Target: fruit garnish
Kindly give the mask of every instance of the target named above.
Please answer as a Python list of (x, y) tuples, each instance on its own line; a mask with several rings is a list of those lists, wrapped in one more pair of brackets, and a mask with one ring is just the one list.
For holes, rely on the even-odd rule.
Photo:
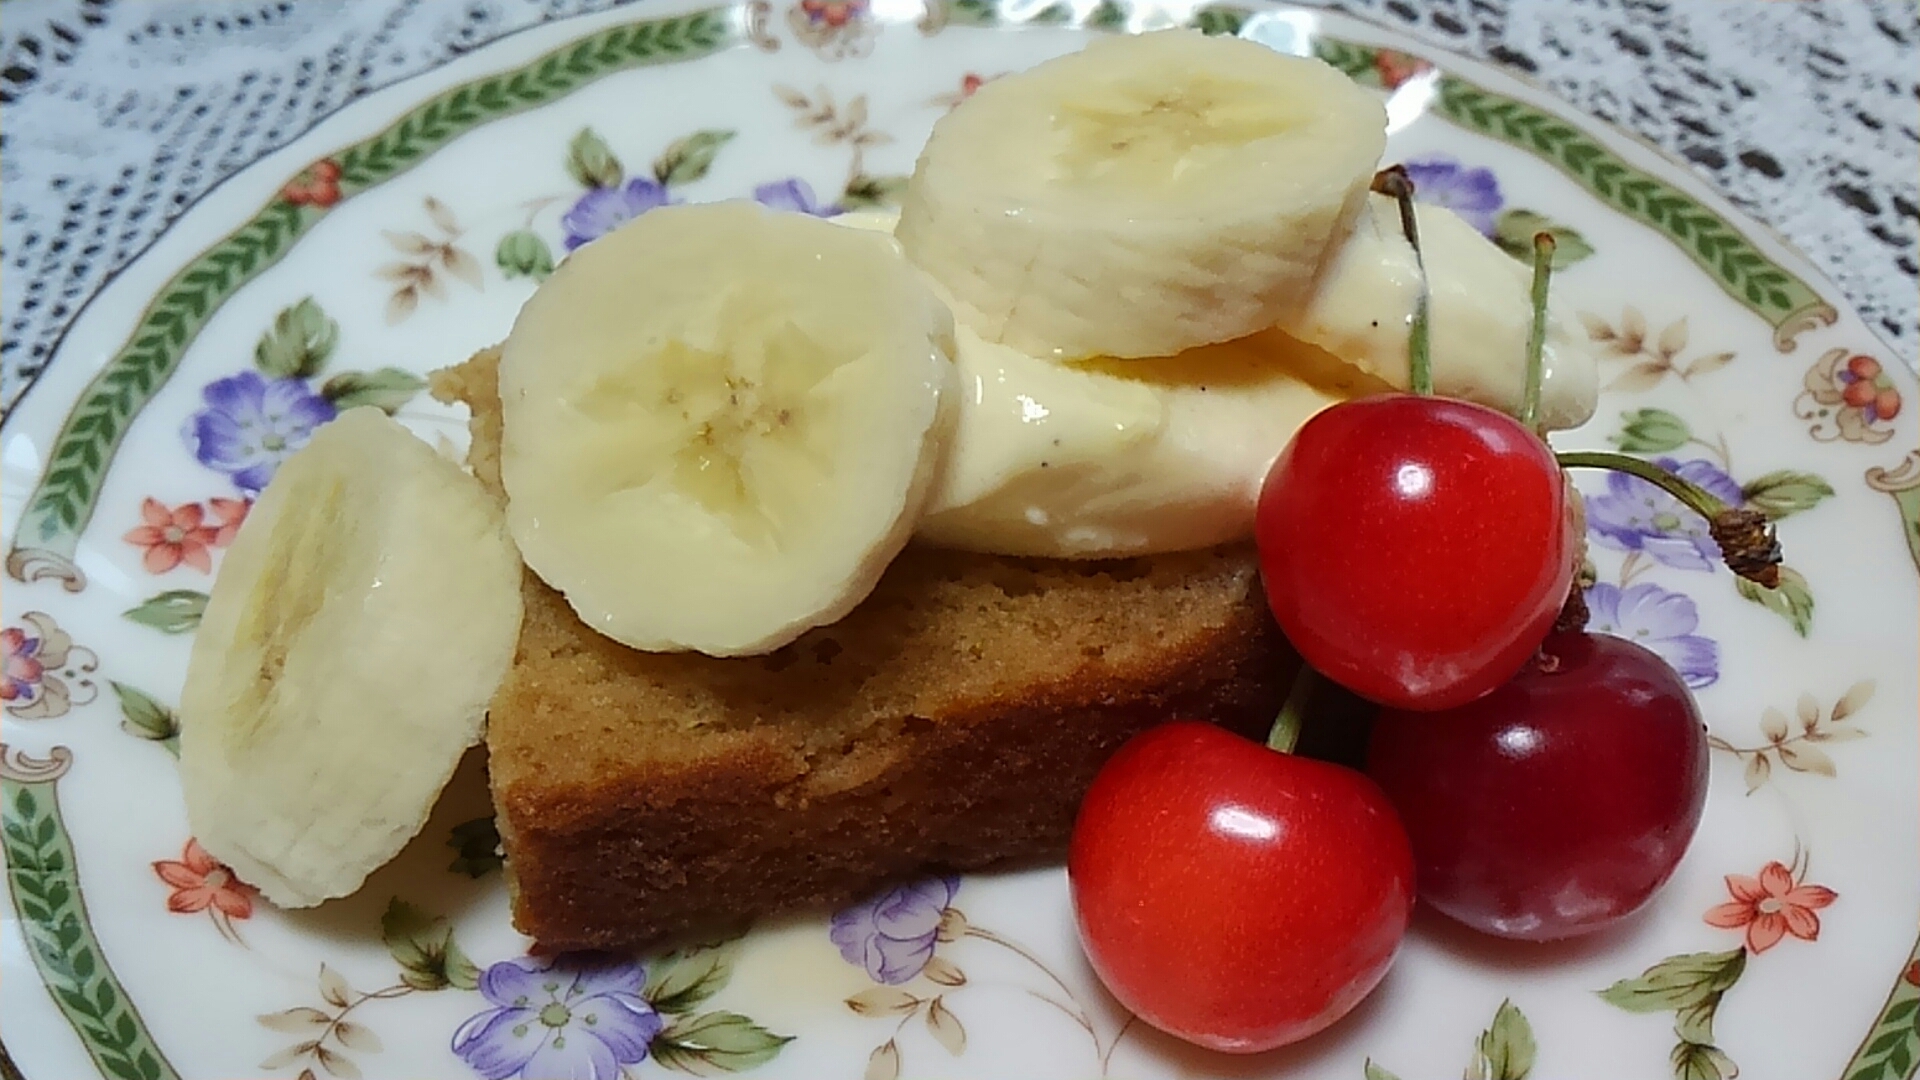
[(419, 831), (465, 750), (479, 740), (487, 704), (511, 662), (521, 623), (521, 566), (496, 504), (473, 478), (375, 407), (347, 410), (283, 463), (246, 520), (220, 568), (193, 644), (181, 700), (180, 774), (192, 834), (210, 854), (280, 907), (304, 907), (350, 893)]
[[(1275, 463), (1262, 490), (1256, 521), (1264, 584), (1277, 622), (1307, 662), (1355, 693), (1389, 707), (1417, 710), (1451, 709), (1490, 692), (1518, 672), (1550, 630), (1569, 599), (1580, 537), (1562, 468), (1590, 466), (1625, 470), (1658, 484), (1707, 517), (1732, 569), (1765, 585), (1777, 582), (1778, 547), (1763, 517), (1731, 506), (1650, 463), (1609, 452), (1554, 454), (1537, 430), (1552, 240), (1537, 234), (1526, 382), (1518, 419), (1480, 405), (1432, 396), (1426, 302), (1417, 303), (1409, 337), (1412, 394), (1379, 395), (1334, 405), (1303, 425)], [(1411, 182), (1397, 165), (1378, 174), (1374, 187), (1398, 200), (1408, 243), (1420, 249)]]
[(952, 292), (955, 317), (986, 339), (1049, 360), (1158, 357), (1271, 329), (1311, 297), (1328, 259), (1363, 210), (1362, 191), (1386, 144), (1382, 101), (1318, 59), (1285, 55), (1255, 41), (1169, 30), (1115, 36), (986, 84), (936, 123), (903, 197), (897, 236), (909, 257)]
[(1653, 652), (1622, 638), (1571, 632), (1547, 638), (1538, 661), (1488, 696), (1442, 713), (1383, 709), (1373, 725), (1367, 768), (1397, 808), (1412, 840), (1420, 900), (1461, 923), (1496, 936), (1533, 940), (1565, 938), (1606, 928), (1641, 909), (1674, 871), (1701, 821), (1708, 776), (1708, 745), (1700, 714), (1683, 680)]
[(1487, 407), (1448, 399), (1393, 394), (1355, 400), (1322, 411), (1299, 430), (1268, 476), (1255, 519), (1264, 586), (1277, 622), (1303, 658), (1327, 676), (1368, 699), (1402, 708), (1440, 710), (1486, 694), (1519, 670), (1550, 629), (1571, 585), (1578, 537), (1571, 526), (1565, 485), (1550, 449), (1514, 419)]
[(799, 214), (774, 214), (748, 203), (673, 206), (647, 213), (572, 254), (526, 303), (502, 349), (499, 374), (503, 416), (501, 465), (509, 526), (529, 567), (565, 596), (589, 627), (634, 648), (731, 656), (770, 652), (813, 627), (836, 621), (863, 600), (909, 537), (933, 483), (953, 420), (952, 317), (888, 240)]
[[(1425, 301), (1416, 305), (1410, 340), (1413, 393), (1366, 397), (1329, 407), (1302, 426), (1277, 460), (1262, 490), (1256, 521), (1264, 585), (1277, 622), (1308, 664), (1367, 699), (1401, 708), (1442, 710), (1488, 693), (1517, 672), (1547, 634), (1569, 591), (1578, 542), (1560, 469), (1546, 443), (1519, 420), (1485, 406), (1432, 396)], [(1399, 169), (1383, 171), (1376, 185), (1401, 201), (1409, 243), (1419, 250), (1410, 183)]]
[[(1093, 969), (1122, 1004), (1153, 1027), (1214, 1050), (1249, 1053), (1298, 1042), (1333, 1024), (1373, 990), (1392, 963), (1413, 911), (1414, 865), (1406, 833), (1380, 788), (1358, 771), (1273, 750), (1208, 723), (1174, 722), (1151, 729), (1127, 743), (1098, 774), (1080, 809), (1067, 859), (1070, 890), (1081, 941)], [(1273, 741), (1286, 745), (1303, 683), (1298, 685)]]
[[(1533, 940), (1564, 938), (1611, 926), (1641, 908), (1672, 874), (1698, 826), (1705, 798), (1708, 748), (1700, 714), (1683, 680), (1660, 657), (1629, 641), (1587, 634), (1572, 559), (1578, 541), (1563, 466), (1622, 470), (1661, 487), (1709, 520), (1731, 570), (1771, 588), (1778, 580), (1779, 547), (1763, 516), (1733, 506), (1648, 462), (1613, 453), (1551, 453), (1537, 427), (1552, 239), (1536, 234), (1525, 391), (1516, 417), (1431, 397), (1395, 395), (1336, 405), (1302, 428), (1269, 477), (1258, 525), (1266, 587), (1277, 619), (1305, 658), (1357, 693), (1385, 705), (1372, 729), (1367, 768), (1396, 804), (1413, 837), (1421, 898), (1452, 918), (1492, 935)], [(1411, 386), (1428, 386), (1425, 305), (1420, 305), (1410, 334)], [(1409, 243), (1419, 248), (1409, 181), (1387, 169), (1376, 185), (1397, 197)]]

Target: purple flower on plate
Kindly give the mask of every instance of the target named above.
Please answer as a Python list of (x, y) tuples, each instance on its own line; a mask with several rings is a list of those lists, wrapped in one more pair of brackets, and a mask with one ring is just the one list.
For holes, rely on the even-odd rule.
[(1404, 166), (1415, 187), (1416, 198), (1420, 201), (1452, 210), (1483, 234), (1491, 237), (1495, 229), (1495, 216), (1503, 205), (1503, 197), (1497, 179), (1490, 169), (1467, 167), (1450, 156), (1437, 155), (1405, 162)]
[(820, 204), (816, 202), (814, 192), (806, 182), (797, 178), (760, 185), (754, 189), (753, 200), (771, 209), (798, 212), (824, 218), (836, 216), (844, 212), (844, 208), (836, 204)]
[(1690, 688), (1699, 689), (1717, 681), (1719, 656), (1716, 642), (1695, 632), (1700, 624), (1696, 603), (1683, 594), (1645, 583), (1624, 588), (1600, 582), (1587, 589), (1586, 600), (1589, 611), (1588, 630), (1630, 640), (1657, 654), (1678, 673)]
[(271, 379), (250, 371), (208, 384), (201, 393), (207, 407), (191, 416), (182, 432), (190, 450), (203, 465), (227, 474), (244, 492), (257, 493), (268, 484), (281, 462), (307, 443), (316, 428), (336, 417), (336, 408), (324, 397), (313, 392), (302, 378)]
[(959, 886), (957, 877), (935, 877), (891, 888), (833, 915), (829, 935), (846, 961), (864, 968), (874, 981), (892, 986), (906, 982), (918, 975), (933, 955), (940, 923)]
[(645, 1060), (651, 1042), (662, 1031), (664, 1020), (642, 996), (645, 980), (644, 965), (594, 957), (566, 956), (549, 959), (526, 957), (493, 964), (480, 977), (479, 990), (493, 1007), (468, 1019), (454, 1033), (451, 1050), (486, 1080), (522, 1077), (526, 1080), (619, 1080), (624, 1067)]
[[(1665, 565), (1686, 569), (1711, 569), (1719, 559), (1719, 548), (1710, 535), (1708, 523), (1665, 492), (1645, 481), (1615, 471), (1608, 475), (1606, 492), (1585, 499), (1590, 534), (1603, 544), (1620, 550), (1643, 551)], [(1736, 507), (1746, 500), (1738, 483), (1708, 460), (1693, 460), (1680, 465), (1670, 458), (1660, 458), (1656, 463)]]
[(622, 186), (589, 189), (563, 216), (561, 222), (566, 232), (564, 247), (571, 251), (601, 236), (643, 213), (675, 202), (666, 187), (649, 178), (634, 178)]

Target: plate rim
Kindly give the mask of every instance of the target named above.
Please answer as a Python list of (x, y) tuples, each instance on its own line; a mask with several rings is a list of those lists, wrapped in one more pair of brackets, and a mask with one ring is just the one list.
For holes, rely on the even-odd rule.
[[(1838, 320), (1842, 312), (1855, 316), (1854, 321), (1859, 322), (1857, 315), (1828, 279), (1788, 242), (1773, 233), (1763, 224), (1752, 219), (1678, 161), (1672, 159), (1657, 147), (1645, 142), (1631, 132), (1607, 121), (1580, 112), (1577, 108), (1519, 74), (1510, 72), (1417, 39), (1403, 31), (1344, 13), (1297, 7), (1281, 3), (1264, 3), (1255, 0), (1251, 6), (1231, 5), (1202, 5), (1194, 9), (1194, 19), (1199, 20), (1208, 12), (1237, 12), (1243, 18), (1252, 13), (1279, 12), (1294, 12), (1309, 14), (1320, 20), (1331, 20), (1334, 26), (1315, 28), (1316, 40), (1331, 40), (1342, 45), (1363, 45), (1366, 39), (1386, 39), (1381, 43), (1442, 65), (1442, 94), (1447, 80), (1452, 79), (1458, 84), (1465, 84), (1491, 96), (1502, 98), (1522, 108), (1553, 116), (1574, 129), (1577, 134), (1582, 134), (1600, 143), (1603, 151), (1612, 153), (1614, 157), (1631, 170), (1635, 164), (1621, 152), (1621, 143), (1630, 146), (1641, 154), (1654, 157), (1661, 172), (1653, 172), (1643, 168), (1637, 170), (1652, 181), (1678, 190), (1729, 232), (1766, 258), (1768, 248), (1774, 249), (1768, 263), (1785, 273), (1790, 279), (1794, 279), (1811, 293), (1814, 300), (1825, 307), (1825, 325), (1831, 326)], [(597, 38), (605, 38), (617, 32), (644, 26), (656, 27), (674, 23), (695, 24), (712, 16), (712, 21), (723, 25), (719, 26), (714, 40), (699, 53), (674, 59), (696, 60), (707, 57), (748, 40), (748, 30), (725, 17), (746, 10), (753, 4), (730, 3), (718, 5), (687, 4), (684, 10), (675, 10), (670, 13), (651, 11), (644, 17), (636, 17), (634, 12), (617, 9), (621, 17), (608, 19), (599, 29), (570, 35), (550, 49), (516, 64), (500, 64), (484, 67), (476, 66), (476, 72), (472, 77), (459, 80), (425, 97), (418, 94), (420, 81), (445, 71), (453, 65), (441, 65), (397, 81), (362, 99), (343, 105), (288, 142), (285, 146), (242, 168), (209, 189), (183, 210), (182, 214), (146, 247), (113, 272), (75, 314), (56, 342), (45, 369), (24, 389), (6, 418), (4, 426), (9, 433), (16, 431), (25, 422), (18, 419), (23, 416), (42, 416), (61, 407), (57, 404), (41, 406), (40, 401), (29, 401), (34, 392), (42, 389), (44, 378), (63, 357), (69, 333), (86, 319), (99, 314), (93, 311), (96, 302), (109, 295), (116, 285), (122, 284), (122, 273), (142, 266), (163, 243), (179, 234), (210, 233), (206, 226), (197, 224), (190, 228), (188, 222), (201, 220), (218, 221), (206, 212), (207, 204), (219, 201), (212, 198), (217, 193), (224, 196), (232, 185), (243, 180), (257, 185), (262, 176), (269, 175), (266, 170), (267, 166), (285, 154), (289, 160), (303, 160), (294, 154), (303, 147), (314, 144), (330, 145), (333, 140), (322, 137), (332, 129), (343, 125), (349, 114), (355, 114), (352, 119), (359, 119), (358, 113), (369, 117), (386, 116), (388, 121), (369, 137), (309, 160), (313, 162), (331, 160), (368, 147), (394, 134), (399, 128), (431, 105), (477, 86), (522, 74), (552, 59), (564, 50), (583, 48), (585, 42)], [(274, 189), (276, 193), (266, 204), (231, 231), (217, 234), (218, 238), (175, 268), (173, 263), (160, 267), (157, 272), (164, 273), (171, 268), (174, 272), (151, 294), (147, 304), (133, 320), (133, 326), (119, 349), (107, 355), (75, 397), (66, 402), (67, 412), (61, 423), (63, 431), (69, 426), (87, 395), (95, 389), (103, 378), (114, 372), (125, 359), (137, 340), (141, 329), (149, 324), (156, 306), (160, 303), (162, 294), (174, 288), (214, 253), (234, 242), (243, 233), (261, 223), (279, 207), (278, 212), (283, 218), (297, 216), (295, 222), (282, 222), (282, 227), (290, 228), (272, 255), (263, 257), (258, 266), (239, 275), (213, 298), (196, 317), (198, 324), (182, 332), (178, 340), (172, 343), (173, 354), (164, 372), (144, 391), (144, 395), (120, 421), (120, 430), (113, 440), (112, 449), (117, 451), (120, 438), (124, 436), (128, 427), (137, 419), (145, 405), (161, 391), (192, 345), (199, 325), (203, 325), (228, 300), (251, 282), (256, 274), (271, 266), (294, 247), (306, 230), (318, 221), (328, 208), (351, 196), (351, 192), (340, 194), (336, 200), (323, 206), (315, 206), (309, 203), (294, 203), (287, 196), (288, 187), (295, 182), (295, 178), (289, 178)], [(468, 132), (477, 130), (486, 124), (525, 109), (536, 108), (564, 99), (584, 85), (650, 62), (643, 59), (632, 64), (617, 64), (604, 68), (574, 84), (545, 98), (530, 102), (517, 108), (495, 111), (461, 126), (426, 150), (415, 154), (399, 167), (379, 174), (376, 178), (357, 184), (356, 191), (378, 186), (408, 171), (431, 157), (433, 152), (450, 140)], [(565, 26), (576, 29), (582, 20), (592, 19), (592, 16), (577, 16), (541, 26), (524, 28), (490, 42), (470, 55), (477, 59), (512, 39), (517, 43), (528, 33)], [(47, 785), (48, 796), (55, 795), (51, 788), (58, 775), (27, 779), (11, 767), (14, 763), (10, 754), (7, 764), (5, 782), (10, 812), (14, 796), (19, 790), (18, 785)], [(12, 524), (7, 544), (8, 551), (7, 568), (10, 577), (22, 584), (35, 580), (15, 571), (15, 567), (21, 528), (28, 518), (24, 511)], [(1587, 190), (1590, 196), (1610, 210), (1632, 220), (1634, 216), (1626, 211), (1614, 200), (1598, 193), (1574, 176), (1574, 181)], [(1875, 1037), (1885, 1025), (1882, 1021), (1902, 992), (1901, 983), (1896, 983), (1880, 1015), (1876, 1017), (1874, 1030), (1868, 1034), (1868, 1041)], [(1501, 93), (1497, 87), (1490, 89), (1483, 84), (1490, 81), (1497, 83), (1501, 80), (1507, 80), (1522, 87), (1531, 96), (1527, 98), (1511, 97)], [(1559, 164), (1532, 147), (1519, 144), (1481, 130), (1480, 133), (1507, 143), (1519, 151), (1559, 168)], [(1776, 332), (1775, 345), (1780, 352), (1792, 351), (1795, 336), (1801, 331), (1812, 328), (1810, 323), (1783, 338)], [(99, 483), (113, 466), (115, 456), (111, 452), (105, 455), (99, 466), (93, 494), (97, 496)], [(72, 530), (75, 542), (85, 532), (92, 507), (91, 502)], [(1652, 225), (1663, 241), (1679, 246), (1679, 242), (1669, 230)], [(1449, 113), (1441, 111), (1438, 115), (1455, 126), (1472, 131), (1478, 130), (1462, 123)], [(1886, 345), (1873, 332), (1871, 327), (1861, 322), (1867, 336), (1884, 349)], [(18, 896), (11, 887), (9, 893), (13, 900), (14, 911), (9, 914), (21, 917), (21, 923), (27, 922), (18, 910)], [(1737, 297), (1733, 297), (1738, 304), (1757, 317), (1765, 318), (1750, 304)], [(1702, 265), (1700, 270), (1724, 288), (1724, 279)], [(76, 1028), (75, 1032), (91, 1054), (93, 1049), (90, 1041)], [(341, 173), (344, 187), (354, 185), (355, 181), (347, 179), (348, 169), (343, 166)], [(39, 489), (46, 479), (46, 472), (35, 480), (35, 496), (39, 496)], [(46, 471), (51, 471), (59, 456), (50, 453)], [(108, 978), (113, 978), (103, 955), (100, 960), (100, 967), (108, 972)], [(1362, 33), (1354, 34), (1344, 29), (1342, 25), (1361, 28)], [(1920, 957), (1920, 944), (1916, 944), (1913, 957)], [(12, 1065), (11, 1058), (0, 1057), (0, 1062)], [(1842, 1070), (1850, 1074), (1853, 1067), (1851, 1063)], [(6, 1053), (4, 1044), (0, 1042), (0, 1056)], [(10, 863), (9, 884), (13, 884), (12, 867)], [(70, 374), (72, 361), (68, 360), (69, 368), (62, 374)], [(69, 591), (78, 593), (79, 587), (70, 587)], [(55, 755), (63, 752), (65, 748), (56, 748)], [(131, 1013), (133, 1008), (130, 1000), (126, 1006)], [(40, 973), (36, 969), (36, 981), (43, 981), (38, 978)], [(1823, 286), (1827, 291), (1824, 295), (1819, 291)], [(231, 212), (227, 211), (227, 219), (231, 221)], [(1861, 1044), (1863, 1051), (1867, 1044), (1864, 1040)], [(1103, 0), (1103, 5), (1113, 0)], [(76, 889), (76, 904), (79, 896)], [(86, 932), (91, 937), (90, 927)], [(365, 176), (371, 173), (355, 174)], [(165, 1059), (161, 1058), (163, 1068)], [(1412, 48), (1403, 48), (1403, 44)]]

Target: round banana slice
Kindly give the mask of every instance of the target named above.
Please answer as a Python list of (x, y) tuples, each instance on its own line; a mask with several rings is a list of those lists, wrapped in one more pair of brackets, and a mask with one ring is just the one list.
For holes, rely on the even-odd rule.
[(718, 656), (763, 654), (845, 614), (866, 597), (909, 536), (931, 484), (951, 420), (952, 318), (886, 238), (744, 203), (721, 203), (654, 210), (574, 253), (525, 305), (501, 353), (502, 469), (510, 528), (529, 566), (566, 597), (587, 626), (648, 652), (694, 650)]
[(180, 771), (192, 832), (207, 851), (281, 907), (306, 907), (352, 892), (420, 830), (465, 749), (479, 741), (486, 706), (512, 659), (521, 618), (520, 563), (496, 504), (471, 477), (377, 409), (359, 407), (328, 424), (278, 469), (224, 559), (194, 641), (181, 703)]
[(956, 317), (989, 341), (1046, 359), (1161, 357), (1268, 329), (1309, 296), (1329, 252), (1349, 233), (1385, 144), (1385, 111), (1379, 99), (1318, 59), (1291, 57), (1252, 42), (1183, 30), (1102, 38), (1083, 50), (988, 83), (937, 123), (905, 193), (897, 236), (909, 256), (954, 295)]

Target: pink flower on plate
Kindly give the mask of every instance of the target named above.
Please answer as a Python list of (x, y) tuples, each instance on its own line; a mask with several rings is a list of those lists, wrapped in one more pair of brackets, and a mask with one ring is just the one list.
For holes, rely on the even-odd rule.
[(22, 628), (10, 627), (0, 631), (0, 700), (10, 702), (34, 696), (44, 675), (44, 665), (39, 655), (43, 639), (29, 636)]
[(234, 877), (230, 869), (210, 856), (195, 839), (190, 838), (185, 845), (180, 860), (156, 860), (152, 865), (157, 876), (172, 890), (167, 900), (167, 910), (181, 914), (190, 914), (206, 911), (223, 936), (236, 943), (240, 942), (231, 920), (249, 918), (253, 911), (254, 889)]
[(1420, 57), (1389, 49), (1379, 49), (1375, 56), (1376, 73), (1383, 88), (1389, 90), (1396, 89), (1413, 78), (1432, 69), (1433, 65)]
[(143, 549), (143, 565), (149, 573), (162, 574), (184, 564), (205, 573), (211, 573), (212, 563), (209, 549), (216, 541), (220, 530), (204, 524), (205, 512), (198, 503), (183, 504), (170, 510), (158, 500), (147, 498), (142, 502), (141, 515), (144, 523), (123, 536), (127, 542)]
[(1733, 899), (1709, 910), (1703, 918), (1710, 926), (1726, 929), (1745, 928), (1745, 946), (1754, 955), (1767, 951), (1789, 935), (1804, 941), (1817, 941), (1821, 922), (1816, 911), (1831, 904), (1838, 897), (1834, 891), (1823, 886), (1800, 883), (1785, 864), (1773, 860), (1764, 866), (1757, 877), (1729, 874), (1724, 881)]
[(218, 523), (213, 537), (210, 542), (212, 547), (226, 547), (232, 543), (254, 504), (249, 500), (216, 497), (209, 500), (208, 505)]
[(342, 198), (338, 181), (342, 171), (340, 166), (333, 160), (327, 159), (316, 162), (302, 171), (282, 189), (281, 197), (290, 203), (297, 205), (310, 205), (323, 210), (335, 204)]

